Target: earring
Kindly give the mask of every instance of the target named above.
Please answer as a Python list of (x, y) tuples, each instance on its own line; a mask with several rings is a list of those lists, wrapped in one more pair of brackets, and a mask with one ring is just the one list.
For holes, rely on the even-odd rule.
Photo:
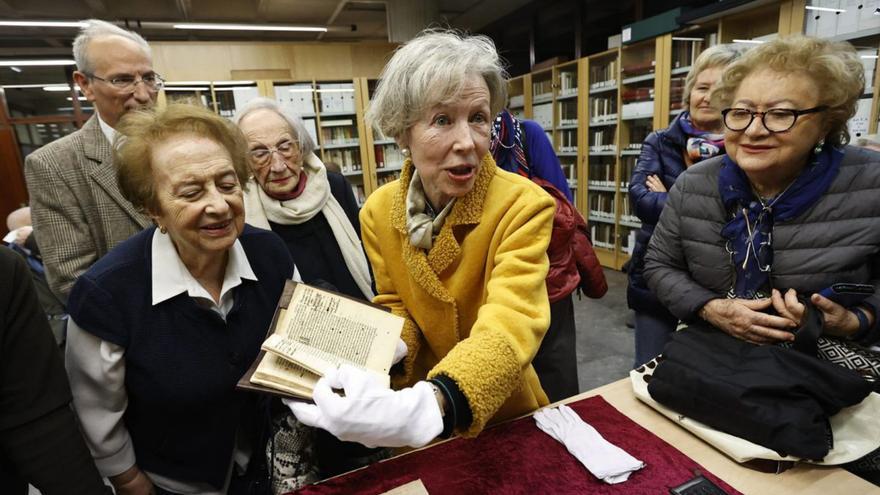
[(159, 225), (159, 229), (162, 234), (166, 234), (167, 232), (167, 230), (165, 226)]
[(404, 157), (408, 158), (410, 155), (410, 149), (406, 147), (405, 147), (401, 149), (401, 153), (402, 153)]
[(822, 139), (815, 145), (814, 150), (814, 154), (818, 154), (822, 152), (824, 145), (824, 139)]

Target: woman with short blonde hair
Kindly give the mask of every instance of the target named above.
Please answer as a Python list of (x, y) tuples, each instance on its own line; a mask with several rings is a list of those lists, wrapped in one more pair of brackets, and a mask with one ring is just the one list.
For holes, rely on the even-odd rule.
[[(548, 269), (547, 251), (555, 208), (554, 200), (529, 179), (498, 169), (488, 151), (492, 119), (505, 101), (505, 77), (499, 57), (490, 39), (456, 32), (429, 30), (400, 47), (384, 69), (367, 118), (398, 143), (406, 157), (400, 179), (382, 186), (369, 197), (360, 215), (365, 247), (375, 275), (377, 295), (374, 300), (405, 319), (402, 336), (408, 351), (402, 362), (392, 370), (392, 384), (398, 391), (385, 390), (364, 373), (349, 367), (321, 379), (314, 392), (315, 404), (296, 403), (289, 406), (302, 422), (323, 428), (341, 438), (369, 445), (420, 446), (456, 430), (469, 437), (477, 434), (488, 424), (528, 412), (549, 403), (531, 363), (549, 324), (549, 304), (545, 280)], [(344, 388), (346, 397), (337, 396), (331, 388)]]

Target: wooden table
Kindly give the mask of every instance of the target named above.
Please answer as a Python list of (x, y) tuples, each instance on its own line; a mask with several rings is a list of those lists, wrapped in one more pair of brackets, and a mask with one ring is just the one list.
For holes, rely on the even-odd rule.
[(572, 402), (599, 394), (608, 402), (631, 419), (672, 445), (744, 494), (819, 494), (823, 495), (842, 494), (850, 495), (871, 494), (880, 494), (880, 488), (842, 469), (802, 464), (780, 474), (761, 473), (741, 466), (694, 435), (674, 423), (637, 399), (633, 393), (629, 377), (566, 399), (561, 403)]

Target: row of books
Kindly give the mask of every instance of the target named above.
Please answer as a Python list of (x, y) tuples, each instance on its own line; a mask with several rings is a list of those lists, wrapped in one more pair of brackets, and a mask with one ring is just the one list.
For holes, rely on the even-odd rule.
[(611, 96), (609, 97), (592, 97), (589, 99), (590, 109), (590, 115), (591, 121), (597, 120), (600, 117), (617, 113), (617, 100), (616, 96)]
[(630, 145), (637, 145), (634, 147), (626, 146), (626, 149), (641, 149), (641, 145), (653, 129), (652, 122), (648, 121), (634, 121), (629, 126), (629, 141)]
[(614, 59), (603, 65), (590, 65), (590, 89), (599, 89), (610, 86), (614, 86), (617, 82), (618, 61)]
[(620, 178), (621, 186), (628, 189), (630, 179), (632, 176), (638, 157), (636, 156), (621, 156), (620, 168), (621, 175)]
[(590, 130), (590, 141), (591, 151), (613, 151), (614, 146), (615, 132), (614, 127), (603, 127), (598, 130)]
[(388, 144), (384, 145), (378, 145), (374, 146), (374, 150), (377, 167), (379, 169), (385, 168), (400, 167), (402, 166), (405, 158), (398, 147), (394, 144)]
[(588, 196), (588, 206), (590, 216), (614, 222), (616, 217), (615, 204), (615, 198), (614, 193), (604, 192), (598, 191), (600, 192), (591, 192)]
[(578, 143), (577, 133), (577, 129), (559, 130), (558, 151), (561, 152), (576, 152)]
[(621, 99), (623, 104), (635, 102), (649, 101), (654, 99), (654, 87), (628, 87), (621, 91)]
[(553, 112), (552, 103), (545, 103), (547, 104), (533, 105), (533, 120), (543, 127), (545, 129), (549, 129), (553, 127)]
[(353, 84), (349, 83), (320, 83), (317, 90), (320, 106), (321, 113), (355, 113), (355, 97)]
[(524, 95), (511, 95), (509, 98), (509, 107), (511, 108), (524, 107)]
[(649, 100), (647, 101), (643, 101), (631, 103), (623, 104), (621, 108), (621, 118), (625, 119), (634, 118), (649, 118), (653, 117), (654, 109), (654, 100)]
[(358, 138), (357, 129), (351, 125), (351, 121), (349, 121), (349, 126), (326, 127), (324, 122), (321, 123), (322, 145), (354, 145), (358, 144)]
[(632, 229), (625, 227), (621, 227), (622, 231), (621, 240), (621, 251), (627, 254), (632, 255), (633, 250), (636, 242), (636, 235), (637, 229)]
[(577, 125), (578, 121), (577, 108), (577, 100), (563, 100), (558, 103), (557, 112), (559, 116), (559, 125)]
[(533, 81), (532, 84), (533, 94), (536, 99), (543, 96), (552, 95), (553, 91), (553, 82), (549, 79), (545, 79), (547, 80)]
[[(679, 40), (673, 39), (671, 57), (673, 69), (694, 66), (696, 59), (703, 50), (705, 45), (703, 40)], [(714, 37), (717, 36), (715, 32), (710, 34)], [(709, 46), (715, 43), (710, 43)]]
[(639, 61), (634, 61), (623, 66), (621, 70), (621, 77), (625, 78), (654, 73), (656, 62), (655, 60), (637, 60)]
[(612, 250), (615, 248), (614, 225), (603, 223), (592, 223), (590, 224), (592, 244), (596, 247)]
[(315, 115), (314, 90), (311, 84), (305, 83), (300, 84), (280, 85), (274, 87), (275, 95), (275, 99), (282, 108), (298, 116)]
[(362, 170), (361, 160), (359, 150), (355, 148), (356, 149), (336, 149), (324, 150), (324, 158), (326, 162), (332, 162), (338, 164), (342, 172), (345, 173), (357, 172)]
[(589, 163), (589, 181), (590, 185), (605, 187), (614, 187), (615, 183), (614, 163)]
[(560, 86), (559, 95), (564, 96), (576, 94), (578, 85), (577, 77), (577, 73), (573, 71), (564, 71), (559, 73), (559, 78)]

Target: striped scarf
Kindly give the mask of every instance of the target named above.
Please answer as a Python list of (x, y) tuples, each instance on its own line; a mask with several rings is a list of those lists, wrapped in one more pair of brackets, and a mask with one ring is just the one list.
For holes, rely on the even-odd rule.
[(490, 145), (490, 151), (497, 165), (504, 170), (518, 174), (531, 179), (531, 173), (525, 153), (523, 143), (522, 129), (518, 121), (508, 110), (504, 109), (498, 114), (493, 123), (492, 133)]

